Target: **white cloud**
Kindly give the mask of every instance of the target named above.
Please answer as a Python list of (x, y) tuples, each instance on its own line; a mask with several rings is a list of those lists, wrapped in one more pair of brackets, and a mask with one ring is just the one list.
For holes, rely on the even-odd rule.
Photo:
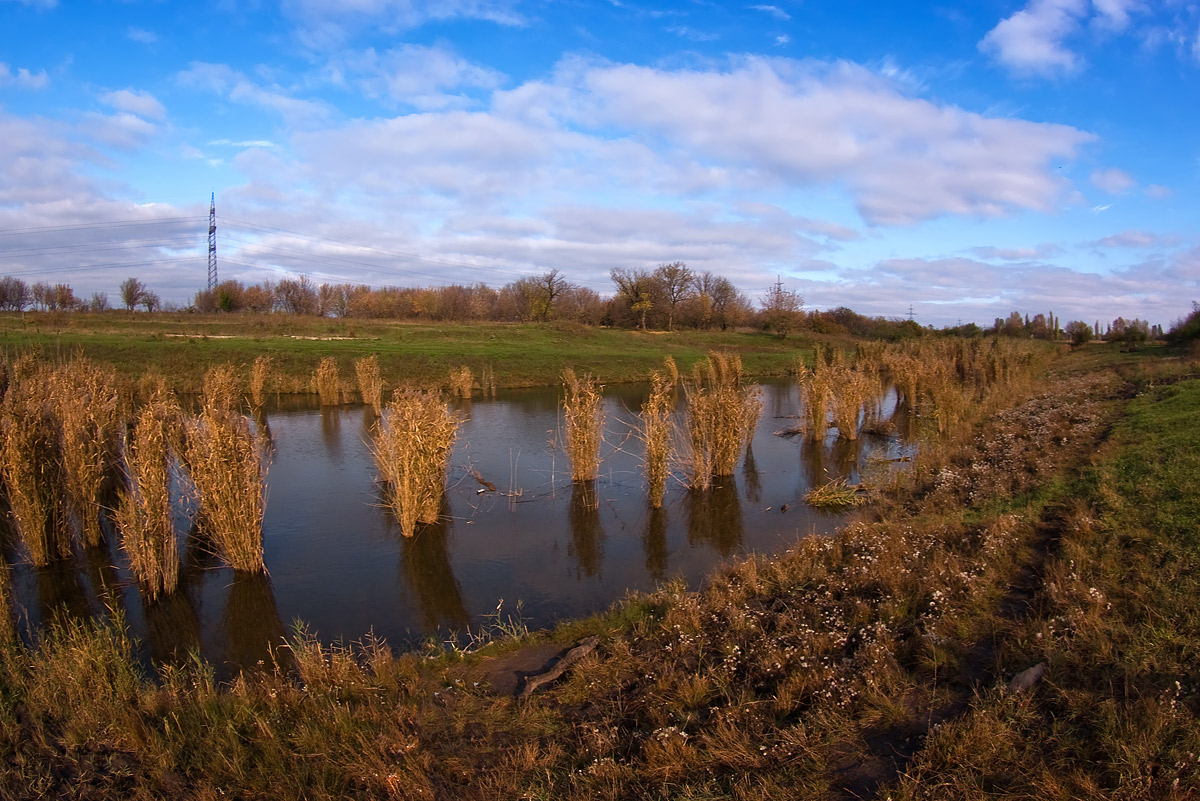
[(158, 127), (134, 114), (122, 112), (110, 115), (90, 111), (82, 116), (82, 125), (86, 136), (96, 142), (121, 150), (131, 151), (140, 148), (158, 131)]
[(158, 39), (158, 35), (153, 32), (137, 27), (129, 27), (126, 32), (127, 38), (135, 42), (147, 45), (151, 45), (157, 43)]
[(467, 89), (495, 89), (504, 82), (505, 76), (497, 71), (469, 62), (444, 46), (403, 45), (397, 48), (380, 53), (370, 49), (337, 65), (336, 69), (339, 74), (347, 72), (361, 76), (360, 82), (369, 96), (386, 98), (425, 110), (460, 107), (469, 102), (458, 90)]
[(177, 79), (181, 85), (204, 89), (226, 97), (231, 101), (277, 113), (286, 120), (297, 125), (313, 123), (329, 116), (332, 110), (325, 103), (293, 97), (281, 87), (275, 86), (265, 87), (256, 83), (243, 74), (226, 65), (203, 62), (192, 62), (188, 69), (178, 74)]
[(1178, 244), (1178, 238), (1173, 236), (1167, 236), (1141, 230), (1128, 230), (1117, 234), (1105, 237), (1092, 244), (1096, 246), (1120, 248), (1152, 248), (1166, 246), (1173, 246)]
[(49, 77), (44, 69), (34, 74), (25, 68), (18, 68), (14, 74), (6, 62), (0, 62), (0, 87), (13, 86), (23, 89), (38, 90), (43, 89), (49, 85)]
[(265, 148), (269, 149), (278, 147), (277, 144), (269, 140), (243, 140), (237, 141), (222, 138), (210, 141), (208, 144), (216, 146), (223, 146), (239, 148)]
[(101, 95), (100, 100), (115, 109), (149, 119), (160, 120), (164, 119), (166, 115), (165, 107), (149, 92), (129, 89), (123, 89)]
[(752, 5), (750, 8), (766, 13), (781, 21), (786, 21), (792, 18), (785, 10), (773, 5)]
[(1147, 186), (1144, 193), (1149, 198), (1159, 200), (1166, 199), (1172, 197), (1174, 193), (1171, 189), (1165, 186), (1154, 184)]
[(1094, 170), (1091, 176), (1091, 182), (1099, 189), (1113, 195), (1123, 194), (1136, 185), (1136, 181), (1124, 171), (1116, 168)]
[(417, 28), (427, 23), (457, 19), (480, 20), (508, 26), (525, 25), (524, 17), (516, 10), (517, 0), (355, 0), (351, 3), (340, 0), (283, 0), (282, 10), (296, 25), (302, 41), (309, 46), (323, 48), (338, 46), (358, 31), (370, 28), (390, 35)]
[(777, 46), (785, 46), (791, 42), (790, 36), (786, 34), (782, 34), (775, 37), (775, 42)]
[(1103, 27), (1118, 31), (1123, 31), (1129, 26), (1131, 12), (1141, 11), (1145, 10), (1144, 4), (1138, 0), (1091, 0), (1097, 13), (1097, 20)]
[(1025, 261), (1049, 258), (1062, 252), (1062, 248), (1052, 243), (1044, 243), (1032, 248), (1001, 248), (993, 246), (976, 247), (971, 250), (981, 258), (992, 260)]
[(1078, 29), (1081, 19), (1088, 11), (1087, 0), (1031, 0), (1026, 7), (1003, 20), (990, 31), (979, 44), (980, 50), (994, 57), (1005, 66), (1019, 73), (1051, 75), (1075, 72), (1079, 67), (1078, 56), (1064, 45), (1064, 40)]

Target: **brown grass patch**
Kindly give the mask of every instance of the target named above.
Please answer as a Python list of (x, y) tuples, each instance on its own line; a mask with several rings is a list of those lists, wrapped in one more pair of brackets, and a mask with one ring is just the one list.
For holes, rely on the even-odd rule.
[(573, 481), (590, 481), (597, 478), (601, 461), (599, 450), (602, 439), (605, 418), (599, 381), (591, 376), (579, 377), (570, 367), (562, 373), (566, 390), (563, 405), (566, 434), (566, 451), (570, 462)]
[(384, 411), (373, 448), (374, 457), (381, 474), (385, 501), (399, 520), (402, 534), (407, 537), (414, 536), (417, 523), (436, 523), (441, 508), (450, 453), (461, 421), (449, 411), (440, 394), (398, 389)]

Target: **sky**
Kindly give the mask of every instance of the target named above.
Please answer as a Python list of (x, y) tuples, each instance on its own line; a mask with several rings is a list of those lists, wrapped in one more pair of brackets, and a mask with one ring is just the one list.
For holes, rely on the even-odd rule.
[(252, 283), (306, 275), (311, 281), (400, 286), (486, 283), (495, 287), (556, 268), (569, 280), (609, 296), (612, 268), (648, 268), (674, 261), (725, 276), (754, 301), (778, 280), (814, 309), (840, 308), (940, 327), (1005, 317), (1012, 311), (1103, 323), (1120, 316), (1170, 326), (1200, 297), (1200, 7), (1189, 0), (985, 0), (971, 4), (805, 0), (736, 3), (615, 0), (251, 0), (207, 3), (0, 0), (0, 275), (71, 285), (79, 297), (105, 291), (116, 305), (120, 281), (136, 276), (167, 301), (185, 306), (207, 282), (207, 211), (216, 195), (218, 277)]

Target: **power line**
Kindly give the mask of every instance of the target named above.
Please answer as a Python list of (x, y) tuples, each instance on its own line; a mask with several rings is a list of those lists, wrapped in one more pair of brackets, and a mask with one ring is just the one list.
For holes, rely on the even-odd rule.
[(46, 233), (79, 230), (88, 230), (134, 226), (165, 224), (194, 223), (201, 221), (203, 217), (176, 217), (174, 218), (160, 218), (148, 220), (141, 219), (74, 224), (51, 226), (44, 226), (19, 229), (0, 229), (0, 236), (33, 233)]

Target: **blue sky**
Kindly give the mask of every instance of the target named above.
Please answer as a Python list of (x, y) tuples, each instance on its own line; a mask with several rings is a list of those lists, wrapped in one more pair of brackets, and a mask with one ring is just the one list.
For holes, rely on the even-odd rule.
[(205, 239), (209, 193), (218, 196), (220, 277), (254, 282), (304, 274), (315, 280), (371, 284), (503, 283), (552, 269), (607, 295), (610, 269), (677, 261), (727, 276), (754, 300), (779, 277), (814, 309), (838, 307), (932, 324), (983, 323), (1016, 310), (1095, 322), (1126, 316), (1169, 325), (1200, 299), (1200, 134), (1200, 11), (1190, 3), (1131, 0), (1043, 0), (934, 5), (901, 2), (645, 3), (632, 0), (304, 0), (209, 4), (0, 0), (0, 274), (70, 284), (84, 297), (138, 276), (166, 300), (185, 305), (206, 280)]

